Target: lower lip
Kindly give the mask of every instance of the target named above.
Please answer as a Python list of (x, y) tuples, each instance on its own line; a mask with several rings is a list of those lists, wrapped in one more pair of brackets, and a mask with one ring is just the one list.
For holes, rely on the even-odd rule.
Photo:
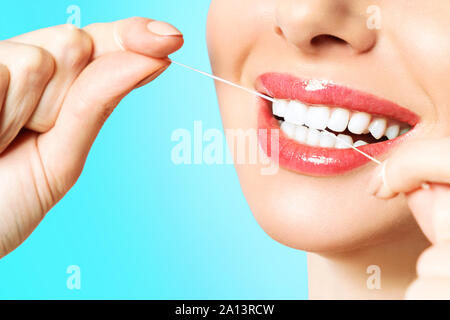
[[(352, 149), (342, 149), (314, 147), (298, 143), (294, 140), (286, 136), (280, 129), (279, 123), (273, 116), (271, 110), (271, 102), (259, 98), (260, 107), (258, 116), (259, 142), (262, 148), (267, 155), (274, 160), (278, 160), (280, 166), (287, 169), (303, 174), (315, 176), (331, 176), (343, 174), (367, 164), (370, 160), (360, 153)], [(404, 135), (395, 139), (363, 146), (357, 149), (375, 158), (385, 153), (404, 139)], [(279, 129), (279, 142), (278, 155), (271, 155), (272, 129)]]

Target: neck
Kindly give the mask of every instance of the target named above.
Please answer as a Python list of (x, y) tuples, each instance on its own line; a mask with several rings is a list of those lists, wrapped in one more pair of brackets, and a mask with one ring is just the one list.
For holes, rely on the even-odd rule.
[(340, 254), (329, 255), (308, 253), (309, 295), (310, 299), (403, 299), (406, 289), (416, 276), (416, 262), (419, 255), (430, 244), (420, 231), (417, 231), (407, 237), (379, 245)]

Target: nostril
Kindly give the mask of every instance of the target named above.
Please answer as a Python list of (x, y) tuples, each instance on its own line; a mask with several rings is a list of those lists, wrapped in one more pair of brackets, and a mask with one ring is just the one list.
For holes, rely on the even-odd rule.
[(323, 34), (321, 35), (316, 36), (312, 39), (311, 40), (311, 45), (317, 47), (317, 46), (321, 46), (329, 44), (334, 44), (345, 45), (349, 44), (346, 41), (338, 37), (331, 35)]

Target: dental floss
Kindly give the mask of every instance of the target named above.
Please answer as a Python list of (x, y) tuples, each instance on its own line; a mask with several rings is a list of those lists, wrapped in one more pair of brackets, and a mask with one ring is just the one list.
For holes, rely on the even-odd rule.
[(330, 135), (331, 135), (339, 141), (345, 144), (353, 149), (366, 157), (370, 160), (380, 165), (382, 164), (382, 162), (378, 160), (364, 152), (355, 147), (344, 140), (338, 137), (332, 133), (327, 131), (328, 130), (322, 130), (325, 132)]
[(196, 72), (216, 80), (232, 86), (238, 88), (267, 100), (274, 102), (274, 99), (266, 95), (262, 94), (258, 92), (239, 85), (229, 81), (213, 75), (199, 70), (181, 63), (171, 60), (172, 63)]
[[(229, 85), (243, 90), (247, 92), (272, 102), (272, 103), (276, 101), (274, 99), (266, 95), (262, 94), (258, 92), (239, 85), (232, 82), (200, 70), (194, 68), (170, 59), (171, 62), (177, 65), (190, 70), (224, 83)], [(366, 157), (370, 160), (380, 165), (382, 164), (380, 161), (369, 155), (355, 147), (344, 140), (337, 137), (337, 136), (326, 130), (322, 130), (332, 136), (337, 140), (342, 143), (343, 143), (358, 152)]]

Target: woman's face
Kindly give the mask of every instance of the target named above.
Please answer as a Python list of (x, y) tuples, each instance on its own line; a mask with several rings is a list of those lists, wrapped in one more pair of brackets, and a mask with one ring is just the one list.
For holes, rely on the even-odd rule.
[(367, 144), (359, 149), (383, 161), (400, 144), (425, 137), (441, 137), (450, 135), (450, 94), (448, 78), (450, 71), (450, 2), (446, 0), (380, 0), (375, 2), (363, 0), (213, 0), (210, 9), (207, 35), (212, 67), (215, 74), (276, 99), (274, 111), (270, 102), (229, 86), (218, 84), (217, 89), (225, 129), (265, 129), (271, 132), (281, 126), (279, 144), (270, 154), (281, 163), (277, 174), (262, 174), (264, 165), (236, 164), (243, 191), (258, 222), (271, 237), (286, 245), (308, 251), (323, 252), (342, 251), (415, 232), (417, 228), (402, 196), (388, 201), (377, 200), (369, 194), (367, 187), (376, 166), (359, 153), (317, 129), (327, 128), (348, 143), (360, 140)]

